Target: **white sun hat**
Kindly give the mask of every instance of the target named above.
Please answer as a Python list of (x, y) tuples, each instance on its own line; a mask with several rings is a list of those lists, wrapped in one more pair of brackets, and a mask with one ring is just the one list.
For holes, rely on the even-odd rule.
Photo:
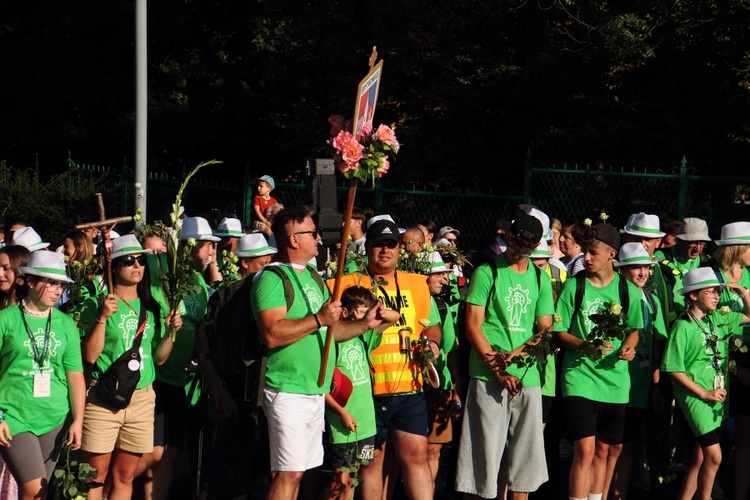
[(112, 260), (129, 255), (142, 254), (152, 254), (154, 250), (148, 249), (144, 250), (137, 238), (134, 234), (127, 234), (112, 240), (112, 249), (111, 258)]
[(222, 240), (218, 237), (213, 235), (212, 229), (206, 219), (202, 217), (187, 217), (182, 220), (182, 227), (179, 232), (179, 238), (182, 240), (186, 240), (189, 238), (193, 238), (198, 241), (208, 241), (217, 242)]
[(429, 268), (426, 272), (426, 274), (433, 274), (447, 272), (451, 272), (451, 270), (445, 266), (445, 264), (439, 252), (430, 252), (429, 257), (428, 255)]
[(19, 267), (19, 273), (27, 275), (32, 275), (46, 278), (54, 280), (72, 283), (74, 281), (67, 276), (66, 269), (65, 259), (62, 254), (55, 252), (32, 252), (27, 266)]
[(740, 245), (750, 245), (750, 222), (736, 222), (724, 225), (721, 229), (721, 239), (714, 242), (719, 246)]
[(713, 269), (709, 267), (702, 267), (690, 271), (684, 275), (683, 282), (683, 288), (678, 291), (682, 296), (693, 291), (708, 288), (721, 286)]
[(639, 242), (630, 242), (622, 245), (618, 253), (618, 259), (615, 263), (615, 267), (623, 267), (633, 265), (638, 265), (638, 266), (655, 264), (659, 261), (651, 259), (645, 247)]
[(262, 233), (251, 233), (241, 236), (237, 242), (237, 250), (233, 253), (238, 257), (257, 257), (275, 254), (277, 253), (277, 249), (270, 246)]
[(216, 230), (213, 232), (214, 236), (223, 237), (241, 237), (243, 234), (242, 228), (242, 224), (240, 220), (236, 218), (230, 218), (224, 217), (220, 222)]
[(28, 226), (19, 229), (13, 233), (11, 245), (17, 245), (26, 247), (31, 252), (47, 248), (50, 244), (42, 241), (40, 236), (32, 227)]
[(660, 223), (658, 215), (647, 214), (643, 212), (630, 215), (627, 223), (622, 231), (624, 233), (649, 238), (659, 238), (665, 236), (664, 232), (660, 231)]
[(539, 244), (529, 257), (531, 259), (551, 259), (553, 256), (549, 250), (549, 246), (547, 240), (542, 239)]

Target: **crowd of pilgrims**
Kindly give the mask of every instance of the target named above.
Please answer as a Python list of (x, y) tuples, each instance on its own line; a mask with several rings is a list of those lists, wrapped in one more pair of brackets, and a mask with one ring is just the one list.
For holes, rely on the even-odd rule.
[[(656, 498), (669, 482), (680, 481), (671, 491), (680, 499), (720, 497), (716, 473), (729, 448), (734, 447), (733, 491), (736, 499), (744, 499), (750, 487), (750, 380), (742, 327), (750, 320), (750, 222), (725, 224), (712, 241), (706, 221), (696, 218), (660, 223), (658, 216), (635, 212), (622, 227), (588, 219), (563, 223), (530, 206), (521, 206), (500, 220), (485, 249), (462, 251), (460, 230), (423, 219), (389, 240), (369, 230), (399, 224), (386, 215), (372, 216), (355, 208), (350, 224), (345, 273), (366, 273), (370, 250), (382, 241), (398, 241), (398, 272), (422, 274), (443, 332), (433, 360), (420, 362), (416, 392), (428, 394), (427, 455), (433, 485), (421, 493), (454, 490), (487, 498), (556, 498), (563, 482), (569, 498), (626, 498), (637, 487)], [(159, 291), (158, 256), (167, 251), (165, 226), (144, 224), (130, 234), (112, 235), (110, 291), (101, 268), (79, 283), (71, 272), (74, 261), (89, 267), (104, 251), (96, 228), (69, 232), (56, 250), (32, 228), (20, 223), (8, 227), (0, 257), (0, 473), (2, 499), (45, 498), (52, 489), (51, 477), (65, 448), (97, 470), (88, 498), (178, 498), (202, 490), (209, 498), (248, 498), (264, 494), (277, 471), (269, 467), (269, 435), (256, 393), (248, 397), (245, 380), (223, 380), (211, 364), (219, 362), (206, 337), (206, 314), (212, 295), (233, 280), (252, 279), (276, 259), (278, 234), (272, 231), (273, 219), (286, 209), (270, 196), (274, 180), (260, 177), (253, 221), (223, 218), (214, 230), (204, 217), (185, 217), (178, 238), (192, 241), (190, 281), (195, 286), (176, 311), (170, 311)], [(372, 388), (378, 383), (371, 361), (357, 366), (342, 355), (346, 342), (335, 349), (337, 372), (356, 380), (358, 371), (371, 372), (364, 387), (343, 396), (326, 393), (325, 480), (317, 469), (302, 476), (298, 493), (305, 498), (348, 498), (365, 495), (356, 477), (367, 469), (377, 429)], [(95, 388), (101, 377), (135, 342), (140, 379), (126, 407), (114, 409)], [(465, 417), (478, 408), (475, 380), (498, 387), (497, 407), (525, 406), (499, 427), (501, 436), (481, 434)], [(399, 301), (353, 286), (341, 296), (341, 320), (359, 319), (384, 297), (383, 327), (363, 335), (369, 340), (399, 321)], [(309, 232), (321, 249), (308, 265), (325, 278), (333, 278), (340, 248), (323, 247), (315, 228)], [(518, 303), (503, 269), (520, 264), (539, 288)], [(420, 496), (399, 483), (398, 465), (385, 467), (382, 496)], [(571, 471), (560, 470), (560, 441), (573, 447)], [(542, 468), (532, 471), (536, 450), (517, 447), (542, 440)], [(490, 463), (488, 477), (476, 479), (477, 459)], [(527, 329), (513, 314), (526, 315), (527, 305), (533, 325)], [(485, 367), (472, 368), (471, 351), (484, 357)], [(596, 327), (602, 317), (615, 318), (609, 330)], [(366, 454), (346, 448), (352, 443), (370, 449)], [(544, 438), (520, 439), (515, 433)], [(74, 294), (81, 307), (70, 307)], [(317, 376), (320, 366), (307, 366)]]

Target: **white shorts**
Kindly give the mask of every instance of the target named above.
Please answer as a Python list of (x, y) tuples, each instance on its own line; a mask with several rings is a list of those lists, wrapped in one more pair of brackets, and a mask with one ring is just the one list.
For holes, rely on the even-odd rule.
[(322, 436), (324, 428), (325, 395), (306, 395), (281, 392), (265, 387), (264, 392), (263, 408), (268, 421), (271, 472), (286, 471), (302, 472), (322, 465), (324, 456)]

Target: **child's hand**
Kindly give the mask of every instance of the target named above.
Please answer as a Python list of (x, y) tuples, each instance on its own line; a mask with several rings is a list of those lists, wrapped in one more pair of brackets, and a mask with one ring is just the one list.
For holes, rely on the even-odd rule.
[(340, 414), (343, 424), (345, 428), (352, 432), (356, 432), (358, 424), (354, 418), (350, 413), (343, 409), (342, 409)]
[(707, 402), (711, 402), (713, 401), (717, 402), (724, 403), (727, 393), (726, 389), (721, 388), (711, 390), (709, 391), (705, 391), (704, 395), (701, 399)]

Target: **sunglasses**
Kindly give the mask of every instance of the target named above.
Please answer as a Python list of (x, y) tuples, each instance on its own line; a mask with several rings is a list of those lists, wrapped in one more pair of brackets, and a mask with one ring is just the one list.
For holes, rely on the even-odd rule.
[(372, 242), (372, 246), (375, 247), (385, 247), (390, 249), (394, 249), (401, 244), (397, 241), (388, 239), (389, 240), (384, 240)]
[(124, 267), (130, 267), (134, 266), (136, 260), (142, 267), (146, 265), (147, 261), (147, 257), (144, 253), (136, 257), (133, 255), (129, 255), (119, 258), (119, 262), (120, 261)]

